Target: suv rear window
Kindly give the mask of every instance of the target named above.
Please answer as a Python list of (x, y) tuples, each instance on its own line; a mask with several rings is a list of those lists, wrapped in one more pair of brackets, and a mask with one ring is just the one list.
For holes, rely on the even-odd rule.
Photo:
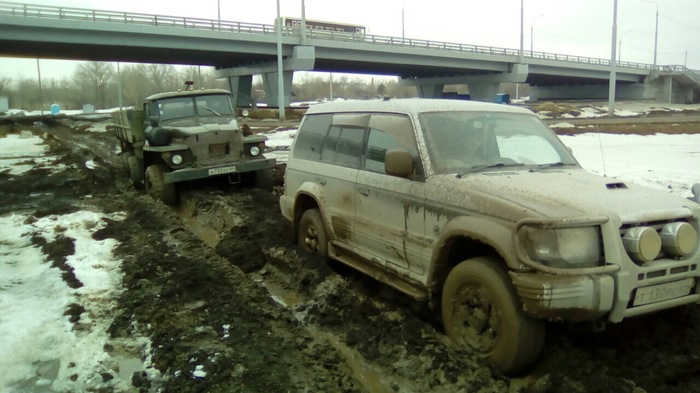
[(402, 149), (408, 151), (414, 159), (415, 167), (415, 174), (422, 174), (422, 168), (419, 157), (411, 120), (408, 116), (401, 114), (379, 113), (343, 113), (334, 114), (307, 115), (297, 136), (297, 140), (293, 152), (295, 158), (324, 162), (352, 168), (362, 168), (369, 171), (380, 173), (384, 173), (384, 162), (386, 152), (391, 149)]

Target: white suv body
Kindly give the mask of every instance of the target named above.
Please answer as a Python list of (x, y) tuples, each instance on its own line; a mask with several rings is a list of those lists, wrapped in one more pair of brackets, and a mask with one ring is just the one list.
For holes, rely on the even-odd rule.
[(312, 106), (305, 115), (290, 152), (285, 177), (285, 193), (280, 199), (281, 213), (292, 222), (296, 239), (308, 250), (339, 260), (417, 299), (426, 299), (441, 312), (446, 332), (457, 343), (471, 347), (509, 374), (520, 370), (536, 360), (543, 345), (546, 320), (619, 322), (629, 317), (700, 301), (700, 252), (698, 246), (700, 203), (666, 193), (585, 172), (555, 134), (529, 110), (503, 105), (464, 101), (416, 99), (395, 99), (380, 101), (353, 101)]

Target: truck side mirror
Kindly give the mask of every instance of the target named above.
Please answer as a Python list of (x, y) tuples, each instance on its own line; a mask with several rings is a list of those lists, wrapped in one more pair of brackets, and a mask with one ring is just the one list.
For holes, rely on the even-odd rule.
[(149, 118), (149, 122), (152, 128), (153, 127), (158, 127), (159, 117), (155, 116), (150, 116)]
[(400, 149), (391, 149), (385, 152), (385, 172), (390, 175), (405, 178), (409, 178), (413, 174), (414, 168), (413, 158), (408, 151)]

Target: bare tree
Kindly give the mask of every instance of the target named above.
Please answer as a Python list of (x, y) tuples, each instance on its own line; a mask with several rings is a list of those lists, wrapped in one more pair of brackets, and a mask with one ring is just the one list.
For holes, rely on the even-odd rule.
[(113, 63), (97, 62), (86, 62), (78, 65), (74, 77), (74, 84), (79, 88), (83, 88), (85, 92), (90, 91), (93, 93), (83, 96), (87, 99), (85, 103), (91, 98), (96, 105), (103, 108), (106, 106), (108, 99), (108, 93), (107, 89), (114, 80), (115, 76), (115, 69)]

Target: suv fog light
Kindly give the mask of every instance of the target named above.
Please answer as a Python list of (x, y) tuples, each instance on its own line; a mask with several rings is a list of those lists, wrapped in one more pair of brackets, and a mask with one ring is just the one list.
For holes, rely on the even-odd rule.
[(256, 156), (260, 154), (260, 148), (257, 146), (255, 145), (251, 147), (249, 151), (252, 156)]
[(171, 160), (173, 164), (178, 165), (182, 163), (183, 161), (182, 156), (178, 154), (176, 154), (172, 156)]
[(651, 227), (636, 227), (628, 229), (622, 240), (625, 248), (632, 258), (633, 259), (638, 262), (648, 262), (654, 260), (661, 250), (661, 238), (657, 232)]
[(697, 232), (688, 222), (675, 222), (664, 225), (664, 226), (661, 232), (661, 240), (664, 251), (675, 256), (686, 256), (693, 252), (697, 244)]

